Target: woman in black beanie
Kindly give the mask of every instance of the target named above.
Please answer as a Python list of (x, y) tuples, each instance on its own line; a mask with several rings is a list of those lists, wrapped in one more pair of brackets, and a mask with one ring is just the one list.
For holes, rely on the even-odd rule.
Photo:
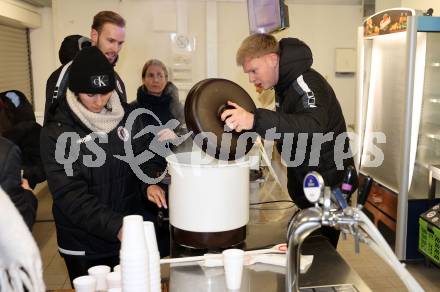
[[(104, 264), (111, 266), (118, 264), (123, 217), (130, 214), (142, 214), (145, 220), (153, 220), (153, 216), (146, 211), (144, 198), (150, 182), (142, 182), (129, 164), (120, 157), (128, 157), (125, 146), (131, 145), (135, 156), (148, 148), (149, 137), (132, 138), (142, 129), (142, 122), (136, 120), (131, 128), (125, 123), (130, 113), (127, 105), (121, 103), (115, 89), (115, 74), (112, 66), (98, 48), (90, 47), (82, 50), (75, 58), (71, 66), (66, 97), (58, 103), (60, 110), (55, 111), (55, 115), (50, 117), (42, 131), (41, 138), (42, 157), (50, 190), (53, 196), (53, 212), (55, 220), (59, 250), (66, 263), (71, 281), (78, 276), (85, 275), (91, 266)], [(157, 172), (155, 157), (140, 165), (141, 169), (150, 177)], [(167, 254), (167, 250), (161, 250), (162, 255)]]

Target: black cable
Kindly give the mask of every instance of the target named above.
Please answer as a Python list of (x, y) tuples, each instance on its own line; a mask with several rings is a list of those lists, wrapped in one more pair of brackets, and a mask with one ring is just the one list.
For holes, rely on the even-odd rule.
[(291, 200), (275, 200), (273, 201), (265, 201), (254, 203), (250, 203), (251, 206), (256, 205), (268, 204), (273, 203), (293, 203), (293, 201)]

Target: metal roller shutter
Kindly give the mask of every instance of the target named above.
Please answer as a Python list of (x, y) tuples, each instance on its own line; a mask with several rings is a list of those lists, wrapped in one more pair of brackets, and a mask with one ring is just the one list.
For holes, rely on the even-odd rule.
[(18, 28), (2, 25), (0, 23), (0, 92), (16, 89), (22, 91), (32, 104), (33, 91), (32, 90), (30, 57), (29, 50), (28, 31), (23, 28)]

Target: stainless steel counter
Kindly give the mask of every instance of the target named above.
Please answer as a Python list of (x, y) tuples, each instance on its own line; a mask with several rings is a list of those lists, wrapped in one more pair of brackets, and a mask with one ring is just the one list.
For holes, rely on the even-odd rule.
[[(303, 245), (302, 253), (314, 255), (313, 263), (307, 273), (300, 276), (300, 287), (322, 286), (340, 284), (353, 284), (358, 291), (371, 291), (355, 271), (351, 269), (348, 265), (326, 239), (320, 236), (315, 236), (307, 239)], [(247, 226), (247, 236), (245, 242), (237, 247), (248, 250), (264, 248), (280, 243), (286, 242), (286, 232), (288, 222), (295, 210), (291, 203), (282, 202), (259, 205), (250, 205), (250, 220)], [(162, 265), (162, 280), (170, 291), (176, 292), (197, 291), (226, 291), (223, 267), (215, 268), (203, 268), (198, 265), (176, 266)], [(256, 291), (260, 292), (285, 291), (285, 268), (264, 264), (255, 264), (250, 266), (246, 266), (243, 273), (242, 285), (240, 291)], [(251, 188), (250, 197), (251, 203), (279, 200), (290, 200), (290, 198), (270, 176), (266, 174), (265, 179), (258, 182), (251, 182)], [(221, 252), (219, 251), (195, 250), (172, 245), (171, 256), (176, 257), (199, 255), (209, 252)], [(317, 290), (305, 289), (304, 291), (352, 291), (348, 290), (323, 289)]]
[[(299, 283), (302, 291), (318, 291), (322, 292), (327, 291), (371, 291), (355, 271), (351, 269), (348, 265), (325, 238), (320, 237), (312, 237), (305, 242), (303, 248), (303, 254), (314, 254), (314, 260), (312, 265), (306, 274), (301, 274)], [(162, 265), (162, 282), (168, 287), (168, 291), (177, 292), (186, 292), (201, 291), (214, 292), (227, 291), (226, 287), (223, 267), (209, 268), (202, 267), (197, 265), (179, 266)], [(240, 291), (253, 292), (285, 292), (285, 269), (281, 267), (264, 264), (255, 264), (250, 266), (245, 266), (243, 273), (242, 283)], [(351, 284), (358, 290), (348, 290), (325, 289), (325, 286), (337, 284)], [(320, 286), (319, 291), (307, 288)]]

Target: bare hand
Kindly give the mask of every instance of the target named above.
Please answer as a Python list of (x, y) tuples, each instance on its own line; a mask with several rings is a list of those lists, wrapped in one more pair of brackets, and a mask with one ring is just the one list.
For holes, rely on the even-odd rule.
[(173, 140), (177, 138), (177, 136), (174, 132), (174, 131), (168, 128), (165, 128), (158, 132), (158, 137), (159, 135), (158, 141), (163, 142), (161, 141)]
[(32, 191), (32, 189), (30, 188), (28, 180), (24, 178), (22, 178), (21, 182), (22, 180), (21, 186), (22, 188), (27, 190)]
[(166, 201), (165, 192), (160, 186), (156, 185), (149, 185), (147, 189), (147, 197), (149, 201), (153, 202), (160, 208), (164, 207), (166, 209), (168, 208), (167, 205)]
[(228, 100), (228, 105), (234, 107), (234, 109), (229, 109), (224, 111), (221, 116), (221, 120), (224, 121), (227, 126), (231, 129), (237, 131), (235, 132), (240, 132), (244, 130), (248, 130), (252, 129), (254, 121), (254, 114), (248, 112), (238, 105)]
[(122, 237), (123, 229), (121, 226), (121, 229), (119, 231), (117, 236), (120, 241), (122, 241)]

